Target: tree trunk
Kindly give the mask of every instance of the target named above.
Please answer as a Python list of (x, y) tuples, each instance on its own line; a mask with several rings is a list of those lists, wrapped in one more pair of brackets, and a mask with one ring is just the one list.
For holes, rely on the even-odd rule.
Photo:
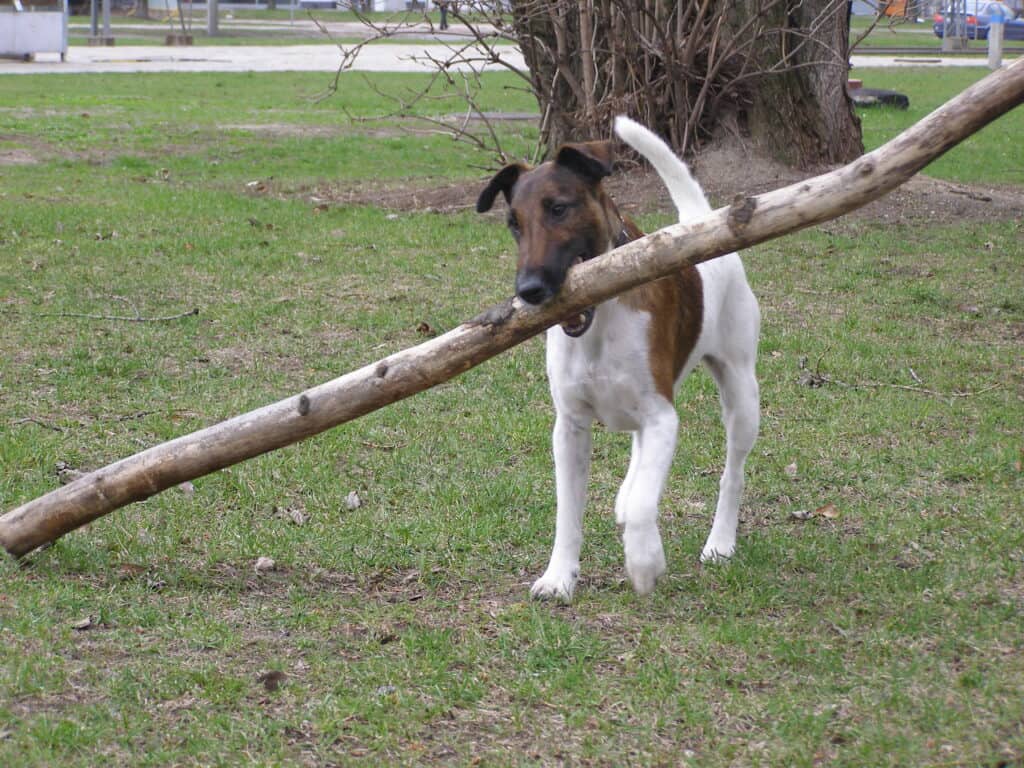
[(734, 32), (759, 28), (778, 32), (759, 36), (759, 43), (750, 47), (748, 66), (752, 71), (781, 72), (754, 77), (746, 93), (749, 103), (740, 116), (745, 128), (755, 145), (777, 160), (795, 167), (809, 167), (850, 161), (863, 152), (860, 121), (846, 92), (848, 35), (846, 3), (833, 0), (790, 0), (767, 10), (756, 0), (731, 4), (733, 10), (729, 22)]
[(1024, 101), (1024, 60), (1019, 60), (979, 82), (881, 148), (836, 171), (764, 195), (741, 199), (690, 224), (676, 224), (572, 269), (563, 288), (553, 300), (536, 308), (511, 299), (443, 335), (272, 405), (154, 447), (85, 476), (0, 516), (0, 546), (19, 557), (113, 510), (199, 476), (292, 443), (442, 383), (572, 315), (631, 288), (674, 272), (687, 264), (697, 263), (839, 216), (890, 191), (967, 136)]
[(542, 115), (541, 137), (549, 152), (564, 142), (608, 136), (612, 115), (625, 112), (667, 139), (678, 152), (687, 154), (723, 128), (738, 124), (761, 149), (789, 164), (802, 167), (848, 161), (862, 152), (860, 126), (845, 91), (847, 67), (846, 3), (835, 0), (682, 0), (675, 2), (656, 0), (511, 0), (514, 28), (530, 73)]

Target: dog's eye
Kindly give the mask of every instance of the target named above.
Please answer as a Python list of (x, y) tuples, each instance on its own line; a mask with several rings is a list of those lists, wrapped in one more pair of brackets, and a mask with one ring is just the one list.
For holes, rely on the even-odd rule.
[(568, 208), (567, 204), (560, 203), (552, 204), (549, 210), (552, 217), (556, 218), (560, 218), (564, 216)]
[(507, 225), (513, 235), (518, 237), (520, 230), (519, 222), (517, 217), (513, 212), (508, 217), (507, 221)]

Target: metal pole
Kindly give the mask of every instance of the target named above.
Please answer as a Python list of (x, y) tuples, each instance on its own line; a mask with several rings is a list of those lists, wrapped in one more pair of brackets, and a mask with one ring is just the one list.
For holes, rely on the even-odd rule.
[(1002, 64), (1002, 57), (1004, 34), (1004, 19), (999, 8), (991, 18), (988, 36), (988, 64), (989, 68), (994, 70), (1000, 68)]
[(98, 19), (98, 4), (100, 0), (91, 0), (90, 7), (90, 37), (94, 40), (99, 36)]
[(948, 12), (945, 12), (943, 30), (942, 51), (958, 51), (967, 49), (966, 10), (965, 0), (951, 0)]
[(219, 0), (207, 0), (207, 36), (214, 37), (219, 35), (218, 19), (219, 5)]
[(111, 4), (111, 0), (103, 0), (102, 8), (103, 26), (103, 36), (105, 44), (109, 44), (109, 42), (112, 38), (110, 23)]

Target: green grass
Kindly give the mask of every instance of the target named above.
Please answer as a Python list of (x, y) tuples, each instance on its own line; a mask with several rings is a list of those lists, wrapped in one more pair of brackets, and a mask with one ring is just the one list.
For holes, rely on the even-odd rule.
[[(941, 44), (941, 40), (933, 33), (931, 16), (920, 23), (902, 19), (884, 19), (875, 26), (869, 35), (858, 44), (856, 53), (870, 53), (872, 48), (919, 48), (937, 50)], [(870, 16), (854, 16), (851, 20), (851, 42), (856, 41), (864, 32), (873, 20)], [(985, 45), (979, 41), (971, 41), (970, 48), (979, 47), (979, 51), (985, 50)]]
[[(1024, 327), (1022, 221), (838, 222), (750, 250), (745, 263), (765, 314), (760, 363), (764, 428), (749, 467), (739, 554), (726, 568), (697, 565), (724, 458), (716, 395), (707, 375), (694, 374), (679, 400), (683, 429), (661, 519), (671, 569), (651, 599), (637, 599), (622, 581), (621, 545), (609, 511), (627, 462), (628, 439), (597, 431), (582, 586), (572, 607), (530, 602), (527, 587), (546, 564), (552, 527), (551, 416), (540, 341), (529, 342), (441, 387), (303, 443), (195, 481), (194, 493), (173, 490), (99, 520), (19, 564), (0, 558), (0, 765), (578, 764), (583, 765), (1014, 765), (1024, 758), (1024, 560), (1020, 332)], [(347, 120), (386, 109), (359, 75), (346, 75), (336, 99), (314, 103), (324, 75), (172, 75), (12, 77), (0, 95), (0, 155), (26, 161), (0, 166), (0, 506), (5, 511), (55, 487), (58, 460), (86, 470), (289, 394), (421, 341), (420, 322), (445, 331), (510, 293), (514, 259), (501, 219), (310, 201), (316, 189), (466, 184), (470, 198), (485, 176), (474, 153), (449, 141)], [(965, 182), (989, 182), (988, 149), (1005, 152), (1003, 184), (1022, 166), (1020, 109), (932, 169)], [(916, 110), (979, 73), (899, 73)], [(876, 145), (913, 115), (864, 112), (868, 144)], [(492, 108), (530, 109), (507, 78), (487, 79)], [(196, 307), (201, 314), (167, 322), (129, 323), (71, 315), (175, 315)], [(824, 375), (856, 386), (800, 384), (803, 358)], [(840, 517), (794, 522), (791, 512), (834, 503)], [(252, 568), (258, 556), (274, 557), (278, 570), (258, 576)], [(943, 397), (898, 388), (922, 385)], [(363, 506), (346, 508), (353, 489)]]
[[(989, 72), (984, 68), (949, 67), (937, 71), (924, 68), (884, 68), (860, 68), (854, 71), (866, 87), (896, 90), (909, 96), (910, 108), (904, 111), (892, 109), (861, 110), (865, 148), (870, 151), (918, 121)], [(927, 168), (928, 175), (954, 181), (997, 184), (1024, 184), (1024, 113), (1019, 109), (964, 141), (956, 150), (938, 159)]]
[[(360, 19), (352, 12), (317, 10), (311, 12), (296, 10), (294, 14), (287, 10), (255, 10), (233, 9), (230, 18), (222, 11), (219, 36), (211, 37), (206, 36), (206, 16), (204, 11), (196, 11), (190, 18), (191, 30), (197, 45), (286, 45), (302, 43), (323, 43), (328, 41), (318, 29), (284, 26), (272, 31), (233, 26), (232, 21), (261, 21), (278, 23), (296, 21), (305, 23), (314, 18), (326, 23), (360, 23)], [(878, 48), (919, 48), (922, 53), (938, 51), (942, 42), (933, 33), (931, 16), (919, 23), (898, 18), (884, 20), (875, 26), (867, 37), (857, 44), (856, 53), (867, 54)], [(161, 43), (163, 35), (171, 28), (172, 22), (165, 18), (140, 19), (133, 16), (115, 15), (112, 20), (112, 28), (119, 45), (144, 45)], [(393, 25), (403, 22), (412, 24), (424, 22), (422, 12), (366, 14), (370, 21), (379, 25)], [(851, 42), (856, 41), (873, 20), (869, 16), (854, 16), (851, 20)], [(987, 40), (968, 40), (968, 48), (982, 55), (987, 49)], [(85, 27), (88, 23), (88, 16), (76, 16), (71, 19), (72, 26)], [(440, 23), (440, 14), (436, 10), (428, 14), (435, 27)], [(85, 37), (80, 35), (71, 37), (72, 45), (85, 44)], [(403, 36), (397, 42), (412, 42), (416, 39)], [(355, 42), (356, 38), (343, 38), (337, 42)], [(139, 31), (140, 26), (148, 28), (144, 34)]]

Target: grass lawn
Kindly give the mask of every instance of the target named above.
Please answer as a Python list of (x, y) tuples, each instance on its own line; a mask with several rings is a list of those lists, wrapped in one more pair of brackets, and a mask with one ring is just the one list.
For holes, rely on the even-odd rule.
[[(681, 439), (661, 516), (670, 570), (650, 599), (638, 599), (623, 581), (621, 545), (610, 511), (628, 460), (628, 437), (597, 431), (581, 585), (573, 606), (532, 602), (527, 587), (546, 565), (554, 523), (549, 404), (540, 340), (531, 341), (443, 386), (312, 439), (115, 512), (18, 564), (0, 557), (0, 765), (821, 765), (1019, 765), (1024, 758), (1024, 472), (1024, 220), (1014, 217), (920, 223), (849, 218), (749, 250), (744, 259), (765, 316), (759, 365), (764, 426), (749, 467), (738, 554), (727, 566), (699, 566), (725, 451), (711, 378), (695, 373), (680, 395)], [(454, 326), (511, 293), (514, 257), (500, 217), (319, 201), (317, 190), (464, 184), (473, 196), (485, 177), (478, 154), (439, 135), (409, 135), (398, 125), (349, 121), (387, 108), (361, 75), (346, 74), (334, 99), (311, 101), (328, 81), (324, 75), (171, 74), (8, 77), (0, 96), (0, 511), (56, 488), (59, 467), (92, 470), (151, 445), (290, 395)], [(928, 170), (962, 183), (1024, 185), (1024, 111), (1017, 110)], [(863, 112), (866, 142), (874, 147), (982, 72), (864, 70), (866, 84), (901, 88), (912, 98), (910, 113)], [(488, 109), (534, 109), (508, 77), (487, 78)], [(525, 151), (533, 137), (516, 123), (505, 138)], [(199, 315), (146, 323), (102, 318), (176, 316), (197, 307)], [(374, 76), (386, 88), (401, 88), (410, 76)], [(834, 381), (806, 387), (806, 366)], [(276, 570), (257, 574), (258, 557), (274, 558)], [(654, 213), (641, 217), (648, 229), (667, 222)], [(796, 519), (830, 504), (836, 513)]]
[[(233, 9), (229, 12), (221, 12), (220, 36), (206, 37), (206, 11), (196, 11), (185, 19), (197, 45), (226, 45), (249, 44), (255, 45), (294, 44), (302, 42), (323, 43), (327, 40), (320, 31), (305, 25), (312, 18), (327, 23), (360, 23), (359, 17), (349, 11), (307, 10), (255, 10)], [(919, 23), (899, 18), (885, 19), (874, 26), (869, 35), (858, 43), (856, 53), (867, 54), (878, 48), (920, 48), (924, 52), (936, 53), (942, 43), (932, 30), (932, 20), (930, 16)], [(112, 17), (112, 28), (119, 45), (159, 43), (177, 19), (158, 18), (144, 19), (117, 14)], [(373, 24), (394, 26), (402, 23), (415, 24), (424, 22), (423, 12), (385, 13), (374, 12), (366, 15)], [(866, 16), (853, 16), (851, 20), (851, 41), (856, 41), (871, 24), (874, 18)], [(234, 21), (251, 23), (260, 21), (282, 25), (271, 31), (265, 28), (251, 29)], [(969, 40), (968, 47), (980, 54), (987, 52), (987, 40)], [(72, 27), (87, 28), (88, 15), (71, 17)], [(433, 9), (429, 16), (435, 28), (440, 24), (440, 13)], [(72, 44), (85, 44), (85, 38), (80, 31), (78, 37), (71, 37)], [(357, 38), (336, 38), (337, 42), (348, 43), (355, 42)], [(415, 38), (404, 36), (396, 39), (401, 42), (413, 42)], [(286, 22), (302, 22), (298, 27), (286, 26)], [(458, 22), (454, 22), (454, 31), (458, 31)], [(144, 33), (139, 27), (147, 27)]]
[[(942, 41), (933, 33), (931, 16), (920, 23), (897, 18), (881, 20), (857, 46), (857, 53), (870, 53), (871, 48), (929, 48), (937, 51)], [(851, 42), (856, 41), (872, 23), (873, 18), (866, 16), (853, 16), (851, 20)], [(985, 43), (971, 40), (970, 47), (985, 51)]]

